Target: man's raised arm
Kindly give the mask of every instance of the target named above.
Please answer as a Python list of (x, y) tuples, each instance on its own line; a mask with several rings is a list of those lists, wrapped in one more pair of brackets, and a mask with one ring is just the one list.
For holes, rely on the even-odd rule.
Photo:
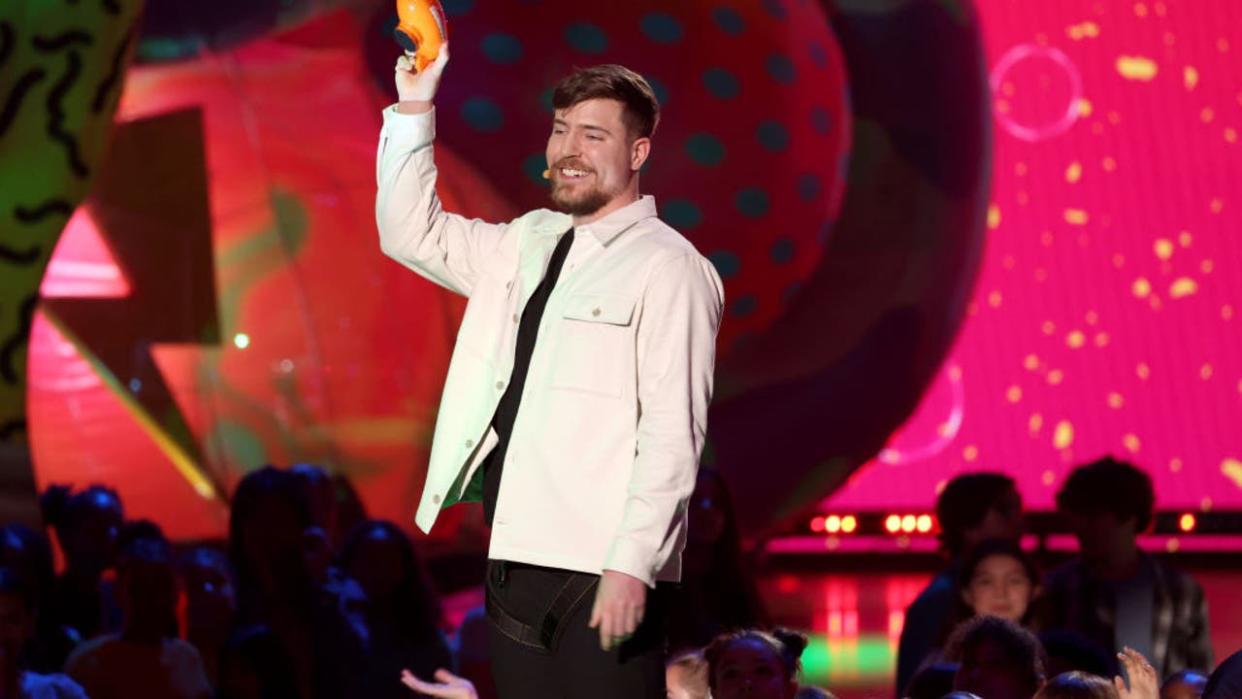
[(377, 156), (377, 183), (376, 216), (382, 252), (428, 279), (462, 295), (470, 296), (483, 261), (498, 245), (505, 227), (445, 212), (436, 193), (437, 170), (433, 158), (434, 118), (433, 100), (448, 59), (448, 47), (445, 43), (436, 60), (420, 73), (414, 70), (412, 60), (403, 55), (397, 62), (395, 80), (400, 101), (384, 110)]

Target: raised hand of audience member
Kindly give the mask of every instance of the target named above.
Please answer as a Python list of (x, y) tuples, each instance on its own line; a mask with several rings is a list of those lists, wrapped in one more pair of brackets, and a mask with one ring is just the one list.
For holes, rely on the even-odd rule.
[(1159, 699), (1159, 679), (1155, 669), (1142, 654), (1132, 648), (1126, 647), (1122, 652), (1117, 654), (1129, 681), (1128, 686), (1121, 676), (1116, 676), (1113, 681), (1120, 699)]
[(424, 695), (449, 699), (478, 699), (478, 695), (472, 683), (465, 679), (457, 676), (445, 669), (438, 669), (435, 674), (436, 683), (423, 681), (408, 670), (403, 671), (401, 681), (409, 688)]

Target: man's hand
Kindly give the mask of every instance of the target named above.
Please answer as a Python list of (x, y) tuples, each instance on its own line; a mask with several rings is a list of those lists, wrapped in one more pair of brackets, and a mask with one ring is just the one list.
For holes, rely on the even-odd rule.
[(1114, 684), (1121, 699), (1159, 699), (1159, 682), (1155, 669), (1141, 653), (1127, 647), (1123, 652), (1116, 654), (1124, 667), (1126, 677), (1129, 679), (1129, 688), (1120, 676), (1114, 677)]
[(599, 582), (589, 625), (590, 628), (599, 628), (601, 648), (606, 651), (618, 646), (634, 634), (643, 618), (647, 591), (647, 585), (637, 578), (617, 571), (604, 570)]
[(402, 673), (401, 681), (409, 688), (424, 695), (452, 699), (478, 699), (478, 695), (473, 685), (467, 680), (456, 676), (444, 669), (436, 670), (435, 677), (438, 683), (425, 682), (416, 677), (410, 670), (406, 669)]
[(421, 72), (415, 71), (414, 58), (403, 54), (398, 60), (395, 69), (395, 80), (399, 101), (398, 112), (410, 114), (426, 112), (430, 109), (445, 67), (449, 59), (449, 47), (447, 42), (441, 46), (438, 57)]

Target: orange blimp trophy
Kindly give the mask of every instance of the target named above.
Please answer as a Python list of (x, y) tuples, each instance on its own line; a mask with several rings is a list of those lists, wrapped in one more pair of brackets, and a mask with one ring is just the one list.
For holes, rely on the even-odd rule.
[(405, 51), (406, 55), (414, 58), (416, 71), (421, 71), (438, 56), (440, 48), (448, 38), (447, 27), (443, 8), (439, 0), (397, 0), (398, 24), (394, 31), (394, 37)]

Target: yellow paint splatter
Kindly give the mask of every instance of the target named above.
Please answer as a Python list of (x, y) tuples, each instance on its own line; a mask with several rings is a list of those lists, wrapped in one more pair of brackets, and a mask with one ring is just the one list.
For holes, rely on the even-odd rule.
[(1044, 486), (1051, 486), (1055, 481), (1055, 473), (1051, 470), (1045, 470), (1041, 475), (1041, 481)]
[(1093, 105), (1091, 101), (1085, 97), (1083, 98), (1079, 98), (1077, 107), (1079, 116), (1083, 118), (1089, 117), (1093, 112)]
[(1215, 115), (1214, 110), (1210, 107), (1204, 107), (1200, 113), (1200, 118), (1202, 122), (1207, 123), (1211, 123), (1214, 119)]
[(1200, 264), (1200, 269), (1203, 274), (1211, 274), (1214, 269), (1214, 261), (1211, 259), (1203, 259)]
[(1081, 348), (1085, 343), (1085, 336), (1083, 332), (1079, 330), (1074, 330), (1069, 333), (1066, 338), (1066, 342), (1069, 347), (1073, 349)]
[(1221, 316), (1223, 320), (1231, 320), (1234, 315), (1234, 310), (1231, 304), (1224, 304), (1221, 308)]
[(1088, 20), (1074, 25), (1070, 25), (1066, 30), (1067, 36), (1073, 40), (1078, 41), (1087, 38), (1095, 38), (1099, 36), (1100, 32), (1099, 25), (1094, 22)]
[(1073, 225), (1085, 225), (1089, 220), (1089, 216), (1086, 210), (1070, 208), (1072, 209), (1065, 209), (1064, 216), (1066, 222)]
[(1046, 335), (1052, 335), (1056, 330), (1056, 326), (1054, 322), (1048, 320), (1041, 323), (1041, 332)]
[(979, 451), (977, 447), (973, 445), (968, 445), (963, 450), (963, 459), (968, 462), (973, 462), (977, 460), (979, 455)]
[(1144, 362), (1140, 362), (1136, 367), (1136, 373), (1139, 379), (1145, 381), (1150, 377), (1150, 366)]
[(1117, 164), (1115, 159), (1111, 157), (1106, 157), (1102, 159), (1101, 164), (1102, 168), (1107, 172), (1112, 172), (1116, 170)]
[(1002, 294), (998, 291), (993, 291), (989, 293), (987, 300), (989, 306), (993, 308), (999, 308), (1002, 304)]
[(1110, 337), (1108, 333), (1104, 332), (1098, 332), (1095, 337), (1095, 342), (1096, 346), (1102, 348), (1107, 346), (1110, 341)]
[(1193, 91), (1198, 83), (1199, 79), (1199, 74), (1197, 70), (1194, 66), (1185, 66), (1183, 70), (1183, 81), (1186, 90)]
[(1170, 297), (1174, 299), (1180, 299), (1195, 294), (1198, 289), (1197, 282), (1191, 278), (1185, 277), (1181, 277), (1176, 280), (1170, 285), (1169, 292)]
[(1053, 440), (1054, 447), (1058, 449), (1064, 449), (1068, 448), (1073, 444), (1074, 436), (1074, 429), (1072, 425), (1069, 421), (1063, 420), (1058, 423), (1055, 428)]
[(1020, 387), (1012, 384), (1006, 391), (1006, 400), (1011, 403), (1017, 403), (1021, 401), (1023, 393)]
[(1132, 293), (1138, 298), (1145, 298), (1151, 293), (1151, 283), (1144, 277), (1140, 277), (1132, 283)]
[(1001, 212), (999, 206), (994, 203), (989, 206), (987, 216), (987, 222), (989, 229), (995, 230), (1001, 224)]
[(1114, 392), (1109, 392), (1107, 399), (1107, 403), (1109, 407), (1115, 410), (1121, 409), (1124, 405), (1124, 398), (1120, 393)]
[(1234, 144), (1238, 143), (1238, 133), (1236, 129), (1232, 127), (1228, 127), (1224, 129), (1224, 139), (1227, 143)]
[(1056, 386), (1061, 384), (1064, 379), (1064, 375), (1063, 370), (1055, 369), (1050, 371), (1047, 376), (1047, 382), (1051, 385)]
[(1134, 6), (1134, 11), (1136, 15), (1141, 18), (1147, 17), (1148, 13), (1148, 9), (1145, 3), (1141, 2), (1137, 2)]
[(1090, 310), (1085, 313), (1084, 319), (1087, 325), (1093, 326), (1097, 325), (1099, 320), (1099, 316), (1097, 312), (1093, 310)]
[(1193, 239), (1191, 234), (1187, 231), (1184, 230), (1179, 232), (1178, 238), (1178, 242), (1182, 247), (1187, 248), (1191, 246)]
[(1158, 72), (1157, 64), (1149, 58), (1141, 56), (1130, 56), (1122, 55), (1117, 58), (1115, 65), (1117, 72), (1125, 79), (1140, 81), (1152, 81)]
[(1209, 206), (1210, 210), (1213, 214), (1219, 214), (1223, 210), (1224, 204), (1223, 200), (1219, 198), (1213, 198), (1211, 201)]
[(955, 383), (960, 382), (962, 379), (963, 373), (961, 367), (957, 365), (949, 366), (948, 373), (949, 380)]
[(1066, 169), (1065, 176), (1066, 181), (1072, 184), (1077, 182), (1081, 179), (1082, 171), (1082, 165), (1077, 161), (1072, 161)]
[(1167, 239), (1162, 238), (1156, 240), (1153, 245), (1153, 249), (1155, 254), (1159, 259), (1164, 260), (1170, 259), (1173, 253), (1174, 249), (1173, 243)]
[(1200, 368), (1199, 374), (1201, 379), (1206, 381), (1211, 379), (1214, 371), (1213, 366), (1209, 363), (1204, 363)]
[(1029, 354), (1024, 358), (1023, 367), (1030, 371), (1034, 371), (1039, 368), (1040, 362), (1037, 356), (1033, 354)]
[(1126, 450), (1133, 454), (1138, 453), (1141, 449), (1141, 442), (1138, 436), (1131, 433), (1129, 433), (1123, 436), (1122, 443)]
[(1202, 512), (1209, 512), (1212, 510), (1214, 503), (1211, 497), (1204, 496), (1200, 503), (1200, 508)]
[(1234, 482), (1240, 488), (1242, 488), (1242, 461), (1235, 458), (1225, 458), (1222, 462), (1220, 467), (1222, 474)]
[(1181, 472), (1183, 465), (1183, 461), (1179, 458), (1175, 457), (1170, 460), (1169, 464), (1169, 468), (1171, 472), (1176, 473)]
[(1032, 437), (1037, 436), (1041, 431), (1043, 423), (1042, 414), (1036, 413), (1031, 415), (1028, 421), (1028, 429)]

